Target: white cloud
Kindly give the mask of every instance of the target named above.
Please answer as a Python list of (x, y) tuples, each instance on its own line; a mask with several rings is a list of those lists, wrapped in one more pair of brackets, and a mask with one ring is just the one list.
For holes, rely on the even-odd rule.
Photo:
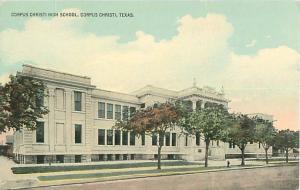
[[(100, 88), (129, 92), (145, 85), (150, 84), (173, 89), (181, 89), (192, 85), (193, 77), (196, 77), (199, 85), (224, 86), (229, 98), (233, 100), (230, 105), (235, 111), (252, 112), (263, 112), (275, 115), (275, 118), (279, 118), (283, 121), (287, 112), (291, 113), (294, 119), (292, 125), (296, 125), (298, 100), (297, 93), (299, 81), (299, 52), (285, 46), (269, 49), (263, 49), (252, 56), (233, 53), (227, 43), (234, 30), (232, 26), (223, 15), (209, 13), (206, 17), (194, 18), (188, 14), (178, 20), (178, 33), (169, 40), (158, 41), (153, 35), (140, 31), (136, 31), (136, 39), (126, 43), (118, 43), (120, 36), (98, 36), (92, 33), (81, 33), (77, 26), (85, 19), (63, 19), (57, 18), (49, 20), (43, 20), (39, 18), (32, 18), (27, 22), (24, 30), (7, 29), (0, 33), (0, 56), (5, 63), (12, 64), (22, 61), (31, 61), (42, 67), (50, 68), (70, 73), (91, 76), (94, 85)], [(254, 46), (257, 41), (253, 40), (249, 45)]]
[(97, 36), (91, 33), (82, 33), (73, 28), (77, 25), (78, 20), (74, 19), (63, 19), (57, 18), (50, 20), (43, 20), (39, 18), (32, 18), (26, 24), (25, 29), (21, 31), (10, 29), (1, 32), (0, 36), (1, 40), (0, 51), (1, 55), (6, 62), (10, 64), (25, 60), (29, 60), (43, 66), (74, 73), (88, 75), (92, 77), (94, 84), (103, 88), (126, 91), (135, 89), (148, 83), (159, 84), (168, 87), (180, 88), (186, 85), (186, 77), (191, 83), (194, 75), (199, 81), (206, 80), (206, 74), (211, 65), (226, 58), (227, 52), (227, 40), (231, 35), (233, 31), (232, 25), (228, 22), (224, 16), (215, 14), (210, 14), (202, 18), (194, 18), (189, 15), (182, 17), (178, 22), (178, 34), (174, 36), (171, 40), (165, 40), (157, 41), (154, 36), (147, 34), (142, 31), (136, 32), (136, 39), (127, 43), (118, 43), (119, 36)]
[(257, 41), (256, 40), (252, 40), (252, 41), (244, 46), (249, 47), (254, 47), (255, 46)]

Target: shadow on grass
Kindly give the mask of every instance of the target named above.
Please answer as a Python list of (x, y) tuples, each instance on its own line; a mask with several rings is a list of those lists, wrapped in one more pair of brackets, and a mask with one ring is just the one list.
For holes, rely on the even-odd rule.
[[(71, 165), (65, 166), (66, 165), (46, 166), (31, 166), (17, 167), (13, 167), (11, 168), (14, 174), (19, 174), (40, 173), (57, 172), (76, 171), (91, 170), (112, 169), (119, 169), (130, 168), (149, 167), (153, 167), (157, 166), (157, 162), (140, 162), (138, 163), (118, 163), (106, 164), (76, 165)], [(167, 161), (161, 163), (162, 167), (167, 166), (177, 166), (200, 165), (199, 163), (195, 163), (183, 161)]]

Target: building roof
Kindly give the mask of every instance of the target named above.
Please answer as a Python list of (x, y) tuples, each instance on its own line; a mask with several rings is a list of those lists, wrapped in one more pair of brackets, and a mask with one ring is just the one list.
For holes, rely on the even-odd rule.
[(19, 74), (33, 77), (47, 81), (51, 82), (62, 83), (73, 86), (78, 86), (92, 89), (92, 96), (97, 97), (110, 99), (120, 101), (124, 101), (130, 103), (137, 104), (141, 103), (138, 99), (146, 95), (151, 95), (163, 97), (168, 98), (184, 98), (192, 96), (196, 96), (217, 101), (225, 102), (229, 102), (229, 100), (225, 98), (224, 93), (216, 91), (215, 89), (211, 87), (205, 86), (201, 88), (197, 87), (195, 80), (193, 86), (179, 91), (176, 91), (158, 87), (152, 85), (148, 85), (131, 93), (123, 93), (111, 91), (100, 89), (96, 89), (96, 86), (91, 85), (91, 78), (86, 76), (82, 76), (61, 72), (49, 69), (45, 69), (37, 67), (30, 65), (23, 65), (23, 71)]

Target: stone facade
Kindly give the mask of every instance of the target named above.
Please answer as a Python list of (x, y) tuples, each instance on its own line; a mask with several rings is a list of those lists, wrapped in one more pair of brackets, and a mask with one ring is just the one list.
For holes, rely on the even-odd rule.
[[(204, 107), (208, 103), (214, 103), (221, 104), (227, 107), (229, 100), (225, 96), (223, 92), (219, 92), (209, 87), (198, 88), (195, 83), (192, 87), (179, 91), (174, 91), (155, 87), (149, 85), (132, 93), (128, 94), (103, 90), (91, 85), (91, 78), (80, 76), (35, 67), (28, 65), (23, 65), (23, 71), (17, 74), (32, 77), (43, 80), (47, 86), (47, 95), (44, 100), (44, 104), (49, 108), (50, 112), (41, 119), (42, 127), (41, 132), (25, 130), (14, 133), (14, 145), (13, 151), (16, 158), (20, 163), (74, 162), (84, 162), (108, 160), (151, 159), (156, 159), (157, 148), (152, 141), (152, 137), (146, 135), (144, 139), (133, 134), (120, 132), (111, 129), (117, 118), (131, 117), (129, 112), (145, 107), (172, 99), (179, 99), (190, 102), (191, 108), (194, 110), (200, 107)], [(204, 143), (202, 139), (198, 141), (195, 136), (187, 137), (180, 133), (180, 129), (175, 129), (174, 131), (170, 131), (168, 137), (165, 137), (165, 145), (162, 149), (162, 159), (201, 160), (204, 158)], [(225, 159), (225, 155), (237, 155), (241, 153), (238, 148), (223, 142), (212, 141), (209, 152), (210, 159)], [(263, 149), (255, 143), (247, 146), (246, 154), (257, 156), (264, 153)]]

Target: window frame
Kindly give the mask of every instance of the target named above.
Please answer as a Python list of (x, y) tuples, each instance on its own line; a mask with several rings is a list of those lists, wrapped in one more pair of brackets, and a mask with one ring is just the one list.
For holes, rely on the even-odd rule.
[(98, 102), (98, 118), (105, 119), (106, 111), (106, 107), (105, 102)]
[[(114, 138), (115, 136), (114, 141), (114, 145), (121, 145), (121, 130), (114, 130)], [(118, 138), (118, 142), (117, 140)]]
[(105, 129), (98, 129), (98, 145), (105, 145), (105, 141), (106, 131)]
[[(82, 97), (83, 97), (82, 95), (83, 93), (79, 91), (74, 91), (74, 111), (83, 111), (82, 108)], [(81, 100), (78, 100), (79, 99)]]
[[(176, 133), (172, 133), (172, 146), (176, 146), (177, 145), (177, 134)], [(174, 137), (176, 137), (174, 138)], [(174, 139), (175, 139), (175, 140)]]
[[(39, 121), (37, 122), (36, 123), (36, 143), (45, 143), (45, 122)], [(42, 136), (40, 136), (41, 131), (40, 131), (42, 128)]]
[(128, 131), (122, 131), (122, 145), (128, 146), (129, 142), (128, 144)]
[(115, 104), (115, 120), (122, 120), (122, 106), (117, 104)]
[(113, 136), (114, 134), (112, 129), (108, 129), (110, 130), (106, 130), (106, 145), (114, 145)]
[[(75, 144), (82, 144), (83, 141), (82, 136), (83, 136), (82, 133), (83, 129), (82, 131), (82, 124), (75, 124), (74, 127), (74, 140)], [(79, 127), (80, 126), (80, 142), (77, 142), (76, 138), (77, 140), (77, 136), (78, 138), (79, 136), (76, 135), (77, 129), (75, 128)]]

